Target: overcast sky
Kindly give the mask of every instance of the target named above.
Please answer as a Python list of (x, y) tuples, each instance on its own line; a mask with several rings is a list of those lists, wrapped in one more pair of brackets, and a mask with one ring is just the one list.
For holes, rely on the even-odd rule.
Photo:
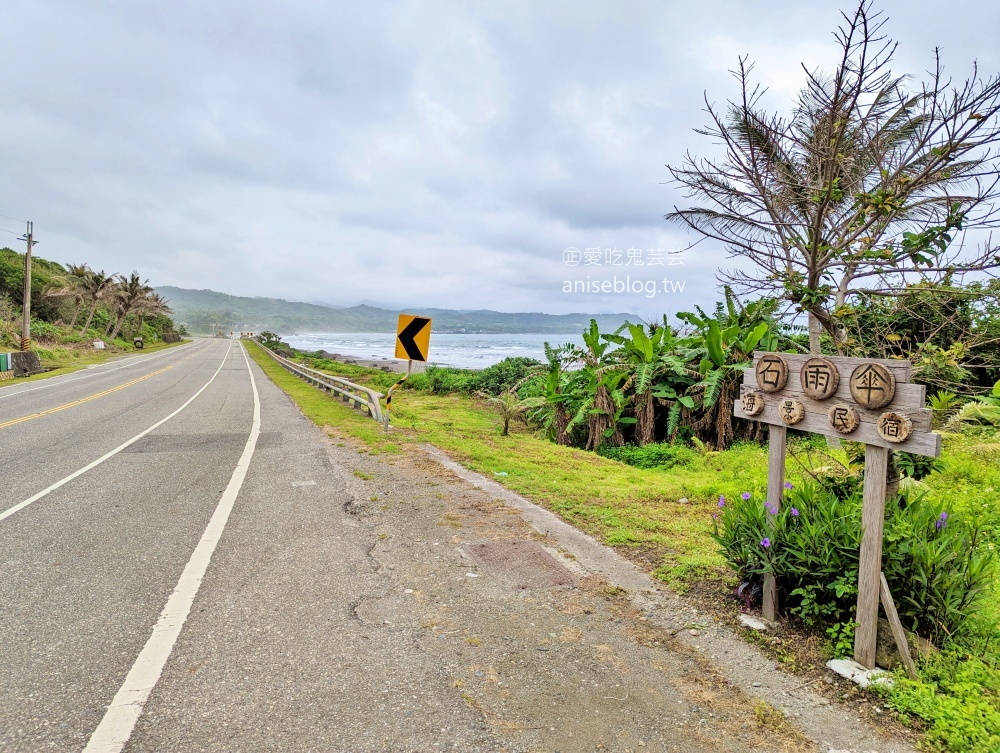
[[(661, 219), (682, 197), (669, 183), (665, 164), (678, 162), (686, 149), (709, 154), (713, 145), (691, 131), (703, 123), (702, 92), (719, 104), (737, 92), (729, 73), (740, 54), (750, 54), (775, 106), (783, 108), (804, 80), (799, 64), (830, 68), (836, 52), (830, 33), (838, 23), (838, 6), (829, 2), (508, 2), (161, 1), (5, 0), (0, 8), (0, 98), (0, 244), (17, 248), (23, 220), (33, 219), (42, 257), (121, 272), (137, 269), (155, 284), (346, 305), (368, 300), (404, 307), (493, 308), (504, 311), (669, 313), (715, 296), (715, 270), (726, 261), (722, 249), (703, 244), (680, 264), (625, 267), (629, 247), (643, 251), (634, 261), (650, 261), (650, 250), (683, 248), (691, 239)], [(890, 17), (887, 29), (901, 44), (894, 70), (923, 75), (938, 44), (952, 75), (965, 77), (974, 58), (988, 74), (999, 70), (1000, 2), (895, 0), (880, 4)], [(684, 294), (563, 293), (564, 282), (583, 281), (668, 278), (686, 283)], [(564, 263), (566, 248), (621, 250), (622, 267)]]

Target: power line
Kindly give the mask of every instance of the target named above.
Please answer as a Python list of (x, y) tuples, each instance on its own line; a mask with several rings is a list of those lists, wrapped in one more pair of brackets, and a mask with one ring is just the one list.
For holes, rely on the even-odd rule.
[(0, 214), (0, 217), (18, 222), (24, 222), (26, 221), (19, 218), (14, 218), (6, 215)]
[(20, 234), (16, 231), (11, 231), (4, 228), (0, 228), (0, 231), (6, 232), (10, 233), (14, 235), (18, 235)]

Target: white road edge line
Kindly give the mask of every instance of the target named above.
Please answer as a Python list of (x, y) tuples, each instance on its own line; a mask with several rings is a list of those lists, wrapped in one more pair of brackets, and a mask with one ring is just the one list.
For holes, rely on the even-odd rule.
[[(110, 369), (88, 371), (84, 374), (66, 379), (62, 379), (58, 376), (50, 378), (57, 381), (48, 381), (40, 386), (15, 391), (13, 387), (4, 389), (0, 394), (0, 400), (19, 395), (65, 384), (83, 379), (110, 373), (125, 368), (142, 364), (160, 357), (180, 352), (183, 346), (180, 348), (171, 348), (164, 352), (151, 355), (145, 358), (135, 356), (122, 360), (128, 362)], [(191, 350), (197, 350), (199, 347), (191, 346)]]
[(201, 538), (157, 621), (149, 638), (130, 670), (102, 720), (93, 733), (83, 753), (120, 753), (127, 743), (148, 699), (160, 676), (186, 620), (217, 545), (220, 540), (246, 476), (260, 432), (261, 420), (261, 407), (259, 395), (246, 351), (241, 344), (241, 349), (249, 372), (254, 401), (253, 422), (247, 442), (230, 480)]
[(225, 357), (213, 377), (189, 399), (175, 411), (142, 432), (85, 466), (27, 499), (0, 513), (0, 522), (101, 464), (147, 435), (177, 415), (192, 403), (215, 379), (228, 359), (232, 346), (231, 342)]

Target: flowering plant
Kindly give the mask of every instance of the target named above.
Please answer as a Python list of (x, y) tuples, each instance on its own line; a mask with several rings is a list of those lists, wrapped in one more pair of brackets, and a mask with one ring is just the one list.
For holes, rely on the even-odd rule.
[[(786, 612), (810, 624), (852, 624), (856, 607), (862, 500), (860, 492), (843, 497), (816, 484), (806, 483), (790, 489), (786, 487), (780, 507), (763, 502), (764, 494), (748, 492), (721, 507), (714, 519), (712, 534), (729, 566), (738, 574), (744, 585), (739, 592), (759, 594), (759, 589), (745, 586), (761, 583), (765, 574), (774, 574), (780, 591), (779, 602)], [(923, 495), (904, 495), (888, 502), (883, 547), (883, 569), (905, 627), (933, 638), (960, 630), (980, 607), (995, 566), (993, 553), (984, 542), (978, 526), (951, 514)]]

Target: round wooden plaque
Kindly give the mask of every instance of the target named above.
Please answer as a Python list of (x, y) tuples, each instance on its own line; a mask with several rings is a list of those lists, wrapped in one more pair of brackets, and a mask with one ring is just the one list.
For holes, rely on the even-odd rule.
[(778, 408), (779, 416), (786, 424), (793, 425), (801, 421), (804, 417), (805, 412), (803, 406), (799, 401), (792, 398), (785, 398), (780, 401)]
[(877, 430), (880, 436), (888, 442), (897, 443), (903, 442), (912, 434), (912, 421), (905, 415), (898, 412), (886, 412), (881, 415), (877, 423)]
[(816, 400), (824, 400), (834, 395), (839, 387), (840, 379), (839, 371), (834, 363), (824, 358), (817, 357), (808, 359), (802, 366), (800, 370), (800, 378), (803, 391), (807, 396)]
[(855, 401), (863, 407), (874, 410), (888, 405), (893, 399), (895, 392), (895, 378), (892, 372), (881, 364), (866, 362), (856, 367), (853, 371), (850, 378), (850, 392)]
[(852, 406), (840, 403), (831, 406), (828, 412), (828, 418), (831, 426), (839, 432), (845, 434), (849, 434), (855, 431), (858, 427), (860, 423), (860, 417), (858, 413)]
[(764, 393), (757, 391), (750, 391), (742, 393), (741, 400), (742, 408), (745, 413), (750, 416), (757, 416), (762, 412), (765, 406), (765, 397)]
[(758, 387), (766, 393), (772, 393), (777, 392), (784, 388), (787, 382), (788, 374), (788, 367), (786, 362), (781, 356), (769, 353), (761, 356), (756, 365), (755, 371)]

